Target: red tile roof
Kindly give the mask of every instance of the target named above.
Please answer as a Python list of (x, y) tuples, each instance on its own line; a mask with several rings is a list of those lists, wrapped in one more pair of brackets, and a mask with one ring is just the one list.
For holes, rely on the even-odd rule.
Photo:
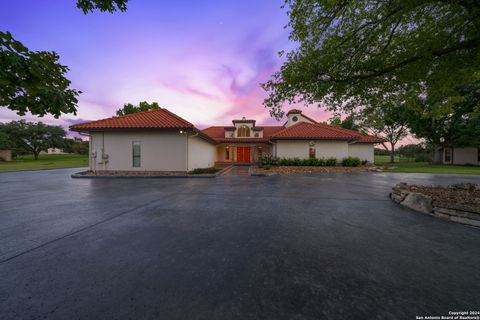
[(282, 126), (263, 126), (263, 138), (225, 138), (225, 128), (229, 128), (231, 127), (217, 126), (212, 126), (201, 131), (205, 134), (209, 136), (213, 139), (219, 142), (252, 142), (250, 143), (268, 142), (270, 137), (270, 136), (276, 132), (280, 131), (285, 128)]
[(302, 113), (302, 111), (298, 109), (292, 109), (288, 111), (287, 114), (288, 115), (293, 113), (297, 114), (298, 113)]
[(159, 109), (147, 111), (121, 116), (117, 116), (105, 119), (78, 124), (70, 126), (70, 129), (74, 131), (90, 131), (100, 129), (194, 129), (194, 125), (164, 108)]
[(270, 139), (273, 140), (296, 140), (309, 139), (316, 140), (314, 139), (323, 140), (340, 140), (375, 143), (382, 142), (383, 140), (377, 137), (367, 135), (351, 130), (343, 129), (320, 123), (314, 123), (314, 124), (303, 122), (299, 122), (272, 135)]
[(257, 127), (253, 129), (263, 128), (263, 138), (225, 138), (225, 130), (231, 130), (232, 126), (216, 126), (210, 127), (201, 131), (197, 129), (189, 122), (174, 114), (166, 109), (162, 108), (161, 109), (146, 111), (122, 116), (118, 116), (100, 120), (78, 124), (70, 126), (70, 129), (74, 131), (87, 131), (117, 129), (189, 129), (194, 132), (204, 139), (214, 143), (223, 142), (232, 142), (252, 143), (267, 142), (271, 140), (288, 139), (311, 139), (342, 140), (371, 143), (378, 143), (384, 141), (380, 138), (363, 134), (356, 131), (333, 127), (322, 123), (312, 123), (300, 122), (287, 128), (283, 126), (269, 126)]

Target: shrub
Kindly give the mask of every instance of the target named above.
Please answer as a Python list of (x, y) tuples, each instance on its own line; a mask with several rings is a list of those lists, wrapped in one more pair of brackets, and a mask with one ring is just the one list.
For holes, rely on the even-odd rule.
[(279, 159), (278, 158), (273, 156), (269, 154), (265, 154), (261, 157), (260, 161), (260, 165), (262, 166), (269, 165), (273, 166), (278, 165), (279, 161)]
[(368, 164), (368, 160), (362, 160), (361, 163), (363, 165), (367, 165)]
[(336, 166), (337, 162), (337, 159), (332, 157), (325, 160), (325, 165), (328, 166)]
[(280, 158), (278, 161), (278, 163), (280, 166), (284, 166), (288, 165), (288, 159), (284, 158)]
[(304, 166), (309, 166), (311, 162), (310, 163), (310, 159), (303, 159), (301, 165)]
[(431, 160), (430, 156), (427, 154), (419, 154), (415, 156), (415, 160), (413, 161), (418, 162), (430, 162)]
[(342, 166), (351, 167), (355, 167), (359, 166), (361, 162), (359, 158), (358, 157), (354, 157), (348, 156), (350, 157), (343, 158), (342, 162)]
[(311, 158), (307, 160), (308, 166), (318, 166), (318, 159), (314, 158)]
[(270, 165), (266, 165), (262, 167), (264, 168), (262, 169), (269, 170), (273, 167)]
[(190, 170), (190, 174), (212, 174), (216, 173), (221, 170), (220, 168), (210, 167), (206, 168), (197, 168), (191, 171)]

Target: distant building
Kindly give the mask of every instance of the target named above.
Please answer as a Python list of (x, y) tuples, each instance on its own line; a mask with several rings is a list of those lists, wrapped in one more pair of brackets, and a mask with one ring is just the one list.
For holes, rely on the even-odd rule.
[(43, 151), (39, 154), (66, 154), (63, 149), (57, 148), (48, 148), (47, 151)]
[(480, 165), (480, 147), (440, 147), (435, 151), (434, 160), (435, 163), (443, 164), (464, 165)]
[(11, 150), (7, 150), (3, 149), (5, 150), (0, 150), (0, 160), (5, 161), (11, 161), (12, 159), (12, 152)]

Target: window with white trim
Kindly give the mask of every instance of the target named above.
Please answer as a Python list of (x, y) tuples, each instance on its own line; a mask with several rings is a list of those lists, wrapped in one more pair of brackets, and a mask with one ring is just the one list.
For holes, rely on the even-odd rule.
[(445, 148), (444, 151), (444, 162), (446, 163), (450, 163), (452, 160), (452, 149), (450, 148)]

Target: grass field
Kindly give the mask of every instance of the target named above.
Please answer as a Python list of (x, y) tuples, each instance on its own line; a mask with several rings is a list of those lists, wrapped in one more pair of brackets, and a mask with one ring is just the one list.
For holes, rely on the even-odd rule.
[(0, 171), (10, 171), (33, 170), (49, 169), (60, 168), (65, 168), (84, 167), (88, 166), (88, 155), (68, 154), (62, 155), (40, 155), (38, 160), (34, 160), (33, 155), (24, 156), (20, 159), (14, 160), (10, 162), (0, 162)]
[(480, 166), (470, 166), (448, 165), (433, 165), (429, 163), (425, 162), (401, 162), (390, 164), (392, 163), (384, 163), (376, 162), (376, 164), (384, 166), (384, 171), (387, 172), (414, 173), (424, 173), (447, 174), (467, 174), (480, 175)]
[[(386, 155), (376, 155), (375, 154), (374, 159), (375, 164), (380, 164), (389, 163), (390, 161), (390, 156)], [(398, 162), (413, 162), (414, 160), (413, 158), (409, 159), (410, 158), (404, 158), (397, 155), (397, 156), (394, 157), (395, 160), (393, 161)]]

